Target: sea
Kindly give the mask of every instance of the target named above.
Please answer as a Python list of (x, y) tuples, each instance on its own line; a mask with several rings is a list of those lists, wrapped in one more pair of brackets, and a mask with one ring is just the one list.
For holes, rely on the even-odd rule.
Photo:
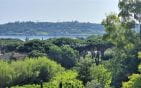
[(0, 35), (0, 39), (8, 39), (6, 38), (14, 39), (19, 39), (24, 41), (27, 37), (29, 40), (38, 39), (42, 40), (43, 39), (44, 40), (52, 38), (65, 38), (63, 37), (68, 38), (75, 38), (73, 39), (78, 38), (85, 38), (89, 36), (87, 35), (70, 35), (60, 36), (62, 35), (52, 36), (47, 35), (45, 36), (31, 36), (17, 35)]

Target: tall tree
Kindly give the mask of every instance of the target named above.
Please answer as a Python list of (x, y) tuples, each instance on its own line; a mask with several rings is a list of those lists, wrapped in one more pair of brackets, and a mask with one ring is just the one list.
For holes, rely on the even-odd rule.
[(129, 29), (125, 26), (127, 25), (122, 24), (121, 20), (120, 19), (116, 14), (112, 13), (113, 14), (108, 15), (106, 19), (103, 20), (102, 24), (104, 25), (106, 33), (103, 38), (108, 41), (112, 42), (117, 48), (125, 49), (129, 49), (134, 47), (135, 42), (134, 38), (135, 40), (136, 37), (132, 30)]
[(131, 20), (135, 20), (134, 21), (139, 23), (140, 25), (140, 39), (141, 37), (141, 0), (119, 0), (119, 5), (120, 11), (119, 15), (122, 16), (124, 22), (131, 22)]
[(75, 69), (77, 70), (79, 74), (78, 78), (83, 81), (83, 84), (86, 84), (87, 82), (92, 80), (90, 76), (90, 68), (94, 62), (94, 60), (90, 58), (83, 58), (81, 59), (80, 59), (74, 68)]
[(111, 72), (102, 65), (96, 66), (97, 65), (92, 65), (90, 68), (90, 72), (92, 79), (98, 82), (99, 84), (100, 82), (101, 88), (110, 88), (111, 81), (112, 79)]

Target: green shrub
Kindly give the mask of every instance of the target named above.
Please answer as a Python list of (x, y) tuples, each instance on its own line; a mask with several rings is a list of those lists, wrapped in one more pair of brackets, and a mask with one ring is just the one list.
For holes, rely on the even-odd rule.
[(62, 66), (66, 68), (70, 68), (74, 66), (78, 60), (79, 53), (77, 53), (79, 52), (75, 50), (69, 46), (66, 45), (61, 47), (55, 46), (51, 46), (48, 53), (48, 56), (62, 65)]
[(46, 88), (58, 88), (62, 83), (62, 88), (84, 88), (84, 87), (81, 81), (80, 81), (76, 79), (78, 75), (75, 71), (68, 70), (70, 71), (68, 71), (62, 72), (58, 74), (54, 77), (53, 78), (51, 81), (52, 82), (47, 83), (45, 87)]
[(102, 88), (109, 88), (111, 83), (112, 78), (111, 74), (112, 73), (108, 71), (103, 65), (98, 65), (100, 66), (93, 65), (92, 67), (91, 65), (90, 71), (92, 79), (96, 80), (97, 82), (101, 84)]
[[(56, 74), (56, 76), (52, 78), (50, 82), (46, 83), (48, 82), (43, 83), (43, 88), (59, 88), (59, 86), (63, 85), (62, 86), (61, 88), (84, 88), (84, 87), (81, 81), (80, 81), (76, 79), (77, 75), (78, 74), (74, 71), (68, 70), (70, 71), (59, 72), (61, 73)], [(40, 88), (40, 85), (36, 85), (32, 84), (34, 85), (29, 85), (17, 86), (11, 88)]]
[(122, 87), (123, 88), (141, 88), (141, 75), (139, 74), (134, 74), (128, 77), (129, 79), (129, 81), (127, 82), (123, 82)]
[(8, 63), (3, 61), (0, 61), (0, 87), (5, 87), (5, 86), (10, 84), (12, 81), (14, 77), (14, 69), (10, 67)]
[(56, 76), (56, 74), (64, 71), (64, 68), (57, 64), (56, 62), (52, 61), (45, 57), (40, 57), (37, 59), (38, 58), (34, 59), (36, 58), (31, 59), (27, 58), (24, 60), (18, 61), (14, 61), (10, 63), (2, 61), (0, 61), (0, 86), (2, 87), (6, 85), (6, 86), (11, 85), (21, 85), (30, 83), (39, 82), (41, 80), (45, 81), (46, 82), (47, 82), (55, 76)]

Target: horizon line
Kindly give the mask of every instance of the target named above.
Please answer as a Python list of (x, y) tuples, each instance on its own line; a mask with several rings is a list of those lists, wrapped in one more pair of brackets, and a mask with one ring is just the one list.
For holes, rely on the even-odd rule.
[(97, 22), (84, 21), (74, 20), (68, 21), (70, 20), (66, 21), (40, 21), (36, 20), (38, 21), (27, 20), (23, 20), (23, 21), (18, 20), (16, 21), (12, 21), (1, 23), (0, 24), (1, 25), (7, 24), (10, 23), (17, 23), (15, 22), (24, 23), (28, 22), (41, 23), (45, 23), (43, 22), (47, 23), (45, 22), (54, 23), (58, 23), (69, 22), (73, 22), (84, 23), (88, 23), (97, 24), (101, 24), (101, 22), (99, 23), (100, 22), (96, 23)]

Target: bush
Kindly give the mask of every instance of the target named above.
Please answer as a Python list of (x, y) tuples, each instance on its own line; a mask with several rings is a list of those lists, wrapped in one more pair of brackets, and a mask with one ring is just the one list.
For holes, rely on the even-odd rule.
[(14, 74), (14, 69), (10, 67), (10, 66), (7, 62), (1, 61), (0, 62), (0, 87), (2, 87), (3, 88), (11, 83), (15, 75)]
[(1, 61), (0, 64), (0, 79), (3, 79), (0, 82), (1, 85), (0, 86), (6, 86), (4, 85), (8, 86), (10, 82), (10, 85), (21, 85), (30, 83), (39, 82), (41, 80), (48, 82), (51, 79), (59, 72), (63, 72), (64, 70), (65, 69), (60, 66), (62, 65), (59, 65), (53, 61), (52, 61), (45, 57), (40, 57), (37, 59), (33, 59), (35, 58), (31, 59), (27, 58), (25, 60), (21, 61), (17, 61), (9, 63), (7, 62)]
[(41, 57), (46, 55), (38, 50), (34, 50), (32, 51), (27, 55), (31, 58), (36, 58)]
[(66, 71), (58, 74), (54, 77), (53, 78), (51, 81), (52, 82), (47, 83), (44, 87), (47, 88), (57, 88), (62, 85), (62, 88), (84, 88), (84, 87), (81, 81), (80, 81), (76, 79), (78, 75), (77, 74), (75, 71), (73, 71), (69, 70), (71, 71)]
[(16, 49), (19, 45), (23, 44), (23, 41), (18, 39), (0, 39), (0, 43), (1, 51), (7, 52), (16, 51)]
[(17, 51), (21, 52), (25, 52), (28, 53), (34, 50), (39, 50), (41, 52), (45, 52), (45, 49), (44, 48), (45, 42), (41, 40), (35, 39), (33, 40), (31, 40), (26, 42), (22, 45), (17, 48)]
[(134, 74), (130, 76), (129, 77), (129, 81), (127, 82), (123, 82), (122, 87), (123, 88), (141, 88), (141, 75), (139, 74)]
[(48, 56), (62, 65), (63, 67), (68, 68), (69, 68), (73, 67), (76, 63), (78, 59), (79, 53), (75, 50), (69, 46), (65, 46), (67, 45), (61, 47), (55, 46), (51, 46), (48, 53)]
[(90, 58), (83, 58), (79, 60), (79, 61), (74, 68), (74, 69), (78, 71), (79, 75), (78, 78), (83, 81), (84, 85), (85, 84), (89, 81), (91, 81), (90, 72), (90, 68), (91, 66), (94, 62), (94, 60)]
[[(47, 83), (45, 83), (47, 82), (43, 83), (43, 88), (84, 88), (84, 87), (81, 81), (80, 81), (76, 79), (77, 75), (78, 74), (74, 71), (68, 70), (70, 71), (61, 72), (55, 75), (57, 76), (53, 77), (51, 81)], [(36, 85), (32, 84), (34, 85), (27, 85), (12, 87), (15, 88), (40, 88), (40, 85)]]
[(108, 71), (103, 65), (98, 65), (100, 66), (93, 65), (92, 67), (91, 65), (90, 71), (92, 79), (97, 81), (97, 82), (101, 84), (102, 88), (109, 88), (111, 83), (112, 78), (111, 74), (112, 73)]

